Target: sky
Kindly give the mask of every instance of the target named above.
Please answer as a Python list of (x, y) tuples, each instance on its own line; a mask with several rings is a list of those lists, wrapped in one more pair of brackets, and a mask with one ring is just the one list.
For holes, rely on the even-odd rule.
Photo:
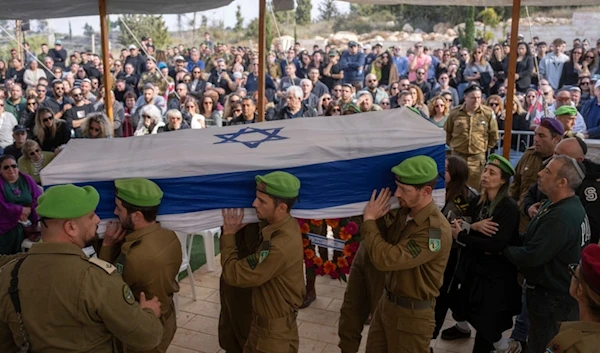
[[(225, 27), (233, 27), (235, 23), (235, 13), (237, 5), (241, 5), (246, 25), (253, 19), (258, 17), (258, 0), (234, 0), (229, 6), (202, 12), (198, 12), (197, 17), (198, 22), (203, 14), (208, 17), (210, 24), (210, 19), (219, 19), (224, 21)], [(56, 33), (68, 33), (69, 20), (71, 23), (73, 35), (82, 35), (85, 23), (89, 23), (96, 31), (99, 31), (99, 21), (97, 16), (86, 16), (82, 17), (76, 17), (56, 19), (50, 20), (50, 25)], [(165, 15), (164, 17), (170, 30), (177, 30), (177, 15)], [(315, 19), (319, 16), (318, 5), (324, 0), (312, 0), (312, 18)], [(341, 12), (348, 12), (350, 7), (350, 3), (337, 1), (337, 5)], [(183, 22), (186, 23), (186, 16), (188, 20), (192, 18), (192, 14), (184, 14)], [(113, 21), (117, 19), (117, 16), (110, 16)], [(256, 3), (251, 6), (247, 6), (250, 3)]]

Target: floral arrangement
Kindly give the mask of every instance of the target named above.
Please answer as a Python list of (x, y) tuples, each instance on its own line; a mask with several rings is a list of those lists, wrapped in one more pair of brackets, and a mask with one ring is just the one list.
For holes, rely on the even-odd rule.
[[(314, 220), (298, 219), (303, 238), (304, 254), (304, 259), (307, 272), (307, 275), (317, 275), (322, 276), (327, 275), (334, 279), (338, 279), (346, 281), (355, 255), (360, 245), (361, 238), (358, 234), (359, 227), (358, 222), (360, 220), (353, 218)], [(324, 259), (315, 255), (315, 249), (307, 235), (309, 233), (322, 235), (328, 231), (326, 225), (331, 227), (335, 237), (346, 242), (342, 252), (334, 251), (334, 260)]]

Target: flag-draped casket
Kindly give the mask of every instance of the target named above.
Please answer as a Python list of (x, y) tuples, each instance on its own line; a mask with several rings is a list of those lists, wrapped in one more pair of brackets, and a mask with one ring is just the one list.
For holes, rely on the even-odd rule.
[[(121, 178), (142, 177), (154, 180), (165, 193), (159, 212), (159, 219), (166, 228), (192, 233), (222, 225), (221, 208), (246, 208), (246, 222), (256, 218), (251, 206), (255, 196), (255, 176), (277, 170), (285, 170), (297, 176), (302, 183), (299, 199), (292, 213), (295, 217), (321, 219), (360, 215), (373, 190), (388, 187), (395, 189), (391, 168), (405, 159), (417, 155), (428, 155), (435, 159), (443, 177), (445, 152), (445, 132), (406, 108), (392, 110), (334, 117), (307, 118), (198, 130), (184, 130), (140, 137), (95, 140), (87, 139), (71, 140), (64, 150), (40, 173), (44, 187), (60, 184), (92, 185), (99, 191), (101, 198), (97, 213), (103, 221), (113, 218), (115, 191), (113, 181)], [(440, 176), (434, 195), (438, 203), (443, 202), (444, 182)]]

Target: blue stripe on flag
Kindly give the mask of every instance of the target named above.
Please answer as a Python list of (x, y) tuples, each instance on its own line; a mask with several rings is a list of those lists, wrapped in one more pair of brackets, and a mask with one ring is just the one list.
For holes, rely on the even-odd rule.
[[(313, 210), (367, 201), (373, 190), (388, 187), (395, 191), (394, 177), (389, 169), (403, 160), (418, 155), (427, 155), (435, 159), (442, 176), (445, 164), (445, 144), (408, 151), (378, 156), (308, 165), (283, 169), (297, 176), (301, 181), (299, 202), (293, 207), (297, 209)], [(226, 208), (250, 208), (255, 196), (255, 175), (268, 173), (274, 170), (257, 170), (230, 173), (159, 179), (153, 179), (165, 193), (159, 211), (160, 215), (179, 214)], [(113, 218), (115, 191), (113, 181), (79, 183), (75, 185), (90, 185), (95, 187), (100, 195), (100, 203), (96, 212), (101, 219)], [(445, 187), (443, 178), (439, 178), (436, 189)]]

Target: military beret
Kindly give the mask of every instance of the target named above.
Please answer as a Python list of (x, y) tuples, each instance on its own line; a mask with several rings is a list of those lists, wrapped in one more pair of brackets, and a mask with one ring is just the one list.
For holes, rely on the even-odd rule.
[(591, 244), (583, 249), (581, 256), (581, 273), (585, 281), (596, 293), (600, 295), (600, 247), (596, 244)]
[(90, 186), (79, 187), (72, 184), (67, 184), (49, 187), (38, 199), (38, 204), (36, 211), (40, 217), (51, 219), (74, 219), (79, 218), (93, 211), (97, 208), (100, 198), (98, 193), (94, 187)]
[(541, 118), (540, 126), (544, 127), (548, 129), (561, 136), (564, 135), (564, 127), (561, 122), (557, 120), (554, 118), (543, 118), (542, 120)]
[(281, 171), (277, 171), (264, 175), (257, 175), (255, 178), (257, 185), (264, 184), (264, 189), (260, 189), (258, 190), (274, 197), (281, 198), (290, 199), (298, 197), (299, 191), (301, 184), (299, 179), (293, 175), (289, 173)]
[(434, 159), (428, 156), (421, 155), (405, 159), (404, 161), (392, 168), (392, 172), (396, 175), (396, 180), (400, 183), (410, 185), (421, 185), (433, 181), (438, 175), (437, 165)]
[(407, 106), (407, 108), (420, 116), (421, 115), (420, 111), (416, 108), (415, 107)]
[(494, 165), (501, 169), (503, 171), (511, 176), (515, 175), (515, 170), (509, 160), (508, 160), (502, 156), (497, 154), (491, 154), (488, 158), (486, 166), (487, 165)]
[(151, 207), (160, 205), (161, 200), (163, 196), (163, 192), (157, 184), (147, 179), (141, 178), (132, 178), (130, 179), (125, 179), (117, 180), (114, 182), (116, 189), (117, 197), (122, 200), (134, 206), (143, 207)]
[(567, 115), (572, 116), (576, 116), (578, 112), (576, 108), (571, 106), (562, 106), (555, 110), (554, 115), (556, 116)]
[(482, 92), (482, 90), (480, 86), (476, 84), (473, 84), (469, 86), (464, 90), (464, 95), (465, 95), (471, 92), (476, 91)]

